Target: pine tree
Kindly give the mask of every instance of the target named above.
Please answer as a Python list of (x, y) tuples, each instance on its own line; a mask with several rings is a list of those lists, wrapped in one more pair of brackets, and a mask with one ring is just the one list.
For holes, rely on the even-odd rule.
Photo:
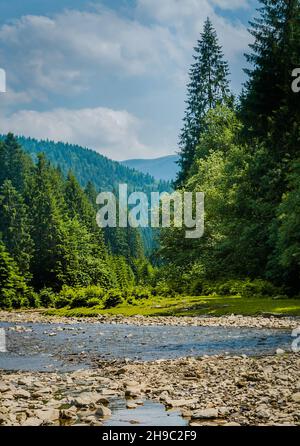
[(259, 17), (250, 22), (250, 32), (254, 38), (254, 43), (250, 45), (251, 53), (246, 55), (247, 61), (251, 64), (251, 68), (245, 70), (249, 78), (245, 85), (245, 89), (241, 99), (241, 115), (249, 134), (246, 135), (260, 138), (267, 142), (274, 156), (278, 160), (283, 157), (288, 161), (298, 150), (300, 139), (299, 125), (300, 115), (300, 104), (299, 97), (291, 90), (293, 68), (300, 66), (300, 0), (259, 0), (261, 4)]
[(278, 280), (282, 283), (286, 279), (295, 283), (295, 263), (284, 264), (280, 250), (285, 249), (285, 243), (294, 239), (294, 233), (282, 235), (288, 225), (280, 225), (277, 216), (279, 206), (283, 195), (289, 186), (290, 173), (295, 167), (294, 161), (299, 157), (300, 133), (300, 105), (299, 96), (292, 91), (292, 72), (295, 67), (300, 66), (300, 0), (260, 0), (261, 6), (259, 10), (260, 16), (252, 21), (250, 31), (254, 38), (254, 42), (250, 47), (252, 51), (247, 57), (253, 68), (245, 70), (249, 77), (241, 101), (241, 110), (240, 114), (244, 124), (246, 138), (251, 141), (251, 146), (255, 147), (253, 141), (257, 140), (265, 146), (268, 154), (268, 163), (260, 166), (260, 176), (251, 178), (250, 191), (264, 191), (257, 199), (257, 203), (265, 209), (265, 213), (260, 217), (260, 221), (265, 221), (265, 230), (261, 224), (261, 232), (265, 232), (264, 240), (260, 244), (268, 254), (267, 275), (271, 280)]
[(219, 45), (217, 35), (209, 18), (205, 22), (203, 33), (195, 49), (194, 62), (189, 73), (190, 81), (188, 85), (187, 106), (185, 114), (183, 128), (180, 137), (179, 145), (180, 151), (180, 161), (179, 159), (180, 171), (174, 184), (178, 187), (183, 186), (188, 178), (190, 168), (193, 162), (196, 148), (198, 144), (201, 132), (204, 130), (204, 118), (208, 110), (213, 108), (218, 104), (228, 103), (231, 98), (228, 79), (229, 73), (228, 64), (224, 59), (221, 46)]
[(5, 180), (5, 181), (0, 189), (0, 230), (1, 238), (10, 254), (14, 259), (23, 275), (29, 276), (30, 264), (33, 252), (33, 242), (30, 235), (31, 227), (29, 219), (28, 209), (24, 202), (23, 198), (12, 185), (11, 180)]
[(39, 288), (46, 286), (55, 287), (59, 286), (57, 278), (57, 270), (62, 257), (62, 248), (65, 240), (64, 225), (66, 218), (63, 212), (64, 205), (58, 192), (55, 187), (56, 176), (53, 170), (43, 154), (38, 156), (38, 161), (31, 186), (30, 197), (29, 199), (32, 224), (32, 237), (34, 242), (35, 248), (32, 267), (34, 278), (34, 284)]
[(95, 210), (97, 210), (96, 200), (97, 196), (97, 192), (95, 187), (93, 183), (90, 181), (88, 181), (88, 182), (85, 189), (85, 193), (89, 201)]
[(72, 172), (69, 172), (66, 182), (65, 187), (65, 199), (67, 207), (67, 211), (70, 218), (72, 219), (76, 217), (83, 224), (89, 227), (94, 223), (94, 211), (86, 195), (80, 186), (77, 180)]
[(5, 180), (10, 180), (12, 184), (18, 192), (23, 193), (26, 188), (26, 179), (32, 166), (32, 162), (28, 155), (25, 154), (13, 134), (9, 133), (5, 139), (0, 145), (0, 185), (2, 185)]

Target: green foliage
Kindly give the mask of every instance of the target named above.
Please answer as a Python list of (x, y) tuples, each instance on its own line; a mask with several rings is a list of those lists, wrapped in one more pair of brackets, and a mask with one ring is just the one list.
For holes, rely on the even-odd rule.
[[(156, 268), (145, 258), (142, 239), (153, 245), (153, 234), (146, 231), (137, 231), (131, 228), (99, 229), (96, 224), (96, 196), (98, 190), (116, 190), (120, 183), (128, 183), (130, 191), (140, 189), (147, 193), (170, 190), (170, 185), (129, 169), (98, 154), (73, 145), (21, 138), (17, 139), (11, 134), (0, 139), (0, 304), (2, 308), (43, 305), (74, 310), (82, 306), (91, 308), (90, 313), (103, 308), (113, 310), (119, 306), (150, 306), (153, 297), (166, 300), (180, 296), (205, 294), (208, 302), (214, 296), (244, 298), (248, 303), (253, 295), (258, 297), (300, 294), (300, 164), (298, 151), (300, 144), (300, 99), (291, 89), (291, 71), (299, 63), (300, 45), (300, 0), (261, 0), (260, 15), (250, 25), (254, 40), (250, 47), (248, 77), (239, 106), (234, 110), (228, 79), (228, 67), (210, 20), (206, 21), (203, 32), (195, 50), (194, 63), (191, 68), (187, 105), (180, 141), (181, 156), (180, 161), (181, 171), (176, 182), (182, 192), (205, 192), (205, 235), (200, 239), (185, 239), (184, 229), (174, 228), (161, 231), (161, 242), (156, 259)], [(262, 306), (254, 301), (251, 314)], [(24, 154), (20, 142), (31, 156)], [(38, 296), (31, 287), (41, 292)], [(38, 155), (42, 150), (48, 155)]]
[(105, 290), (98, 286), (76, 287), (63, 286), (62, 290), (56, 295), (55, 302), (55, 307), (58, 308), (68, 307), (72, 308), (85, 307), (92, 307), (101, 303), (104, 298), (105, 294)]
[(10, 133), (5, 137), (3, 137), (3, 141), (0, 141), (0, 185), (2, 185), (5, 180), (9, 180), (14, 188), (20, 193), (22, 193), (26, 190), (27, 186), (27, 179), (30, 172), (32, 168), (32, 163), (30, 157), (24, 153), (17, 141), (15, 137)]
[(96, 307), (97, 306), (101, 306), (99, 305), (103, 302), (99, 299), (95, 298), (91, 298), (86, 301), (85, 307), (90, 308)]
[(10, 254), (14, 259), (23, 275), (29, 277), (30, 265), (33, 253), (33, 242), (30, 234), (31, 232), (31, 227), (29, 219), (29, 211), (22, 196), (13, 186), (11, 180), (5, 180), (0, 188), (0, 232), (1, 238)]
[(51, 288), (43, 288), (39, 293), (39, 299), (41, 306), (47, 308), (55, 306), (55, 302), (56, 296), (54, 292)]
[(180, 137), (180, 157), (179, 164), (181, 169), (176, 180), (176, 186), (181, 187), (185, 185), (187, 179), (194, 160), (196, 148), (201, 134), (205, 128), (204, 118), (208, 110), (215, 108), (216, 104), (229, 103), (231, 97), (228, 78), (229, 73), (228, 64), (224, 60), (221, 46), (219, 45), (217, 35), (209, 18), (205, 23), (203, 31), (195, 49), (194, 62), (189, 73), (190, 79), (188, 86), (188, 91), (187, 106), (183, 123), (183, 127)]
[(152, 293), (150, 288), (147, 288), (143, 286), (136, 286), (131, 289), (129, 289), (125, 295), (126, 299), (137, 299), (135, 300), (144, 299), (149, 299), (152, 297)]
[(283, 278), (288, 287), (289, 291), (299, 290), (300, 272), (300, 161), (296, 161), (292, 166), (291, 172), (288, 176), (288, 190), (283, 196), (277, 212), (277, 218), (272, 228), (272, 235), (275, 246), (275, 253), (269, 263), (269, 271), (271, 276), (276, 278), (278, 283)]
[[(127, 167), (120, 163), (111, 160), (93, 150), (90, 150), (76, 145), (59, 142), (57, 143), (49, 140), (39, 141), (33, 138), (19, 137), (14, 140), (36, 161), (38, 154), (44, 153), (53, 166), (60, 168), (61, 173), (66, 177), (71, 170), (82, 188), (87, 187), (88, 183), (92, 183), (97, 191), (104, 190), (117, 190), (120, 184), (129, 184), (129, 191), (142, 190), (147, 193), (154, 191), (159, 191), (161, 192), (170, 190), (170, 183), (163, 181), (157, 181), (149, 175)], [(6, 139), (2, 135), (1, 140)], [(25, 159), (29, 159), (28, 154)]]
[(30, 287), (29, 288), (21, 275), (16, 263), (6, 250), (2, 242), (0, 242), (0, 308), (19, 308), (23, 306), (36, 306), (37, 302), (37, 298)]
[(123, 301), (123, 296), (121, 291), (117, 290), (110, 290), (108, 293), (106, 298), (104, 302), (104, 309), (107, 309), (116, 307), (122, 303)]
[(248, 278), (242, 280), (230, 280), (222, 282), (203, 282), (202, 287), (201, 295), (209, 295), (213, 294), (221, 296), (238, 296), (247, 298), (252, 297), (271, 297), (282, 296), (282, 290), (278, 288), (269, 282), (261, 279), (256, 279), (252, 281)]
[(115, 275), (116, 279), (116, 285), (119, 289), (124, 290), (134, 285), (135, 279), (134, 274), (131, 267), (128, 262), (127, 262), (125, 257), (119, 256), (114, 256), (111, 265), (114, 270)]

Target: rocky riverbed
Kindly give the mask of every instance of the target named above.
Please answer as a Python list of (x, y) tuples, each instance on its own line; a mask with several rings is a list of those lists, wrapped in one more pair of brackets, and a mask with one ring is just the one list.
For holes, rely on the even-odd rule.
[(132, 411), (132, 417), (134, 421), (134, 410), (147, 399), (162, 402), (167, 409), (179, 409), (191, 426), (200, 425), (226, 426), (245, 425), (300, 425), (300, 354), (290, 354), (264, 358), (230, 357), (221, 356), (183, 359), (170, 361), (157, 361), (149, 363), (129, 363), (125, 361), (99, 362), (94, 369), (80, 370), (70, 373), (12, 373), (2, 372), (0, 388), (0, 424), (5, 425), (102, 425), (111, 415), (110, 406), (114, 398), (126, 398), (128, 409)]
[[(125, 359), (105, 360), (95, 357), (88, 369), (65, 372), (42, 372), (0, 371), (0, 424), (9, 426), (16, 425), (34, 426), (47, 425), (88, 425), (101, 426), (109, 420), (116, 400), (125, 400), (128, 409), (132, 414), (132, 423), (136, 422), (134, 413), (146, 402), (150, 401), (162, 403), (166, 409), (179, 411), (190, 426), (203, 425), (221, 426), (256, 425), (300, 425), (300, 354), (278, 351), (275, 356), (249, 357), (245, 355), (217, 355), (153, 361), (136, 361)], [(299, 320), (290, 318), (243, 318), (234, 316), (221, 318), (130, 318), (94, 318), (90, 323), (128, 323), (138, 325), (158, 325), (217, 326), (290, 329), (296, 328), (299, 324)], [(80, 324), (81, 320), (75, 319), (48, 318), (37, 312), (14, 313), (0, 312), (0, 321), (24, 324), (29, 323), (55, 323)]]
[(121, 315), (114, 316), (112, 315), (99, 315), (96, 317), (80, 318), (70, 317), (48, 316), (44, 315), (42, 311), (9, 312), (0, 310), (0, 321), (5, 322), (25, 323), (29, 322), (34, 323), (61, 323), (68, 324), (85, 323), (116, 324), (120, 323), (125, 324), (141, 326), (153, 326), (157, 325), (174, 326), (203, 326), (226, 327), (266, 328), (283, 329), (292, 329), (297, 328), (300, 324), (300, 317), (281, 317), (269, 315), (252, 317), (253, 316), (242, 316), (236, 315), (217, 317), (206, 316), (196, 317), (156, 316), (158, 317), (140, 316), (125, 317)]

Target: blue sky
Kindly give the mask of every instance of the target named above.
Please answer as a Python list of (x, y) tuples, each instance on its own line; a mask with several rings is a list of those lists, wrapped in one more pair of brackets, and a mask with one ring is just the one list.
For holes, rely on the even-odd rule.
[(7, 71), (8, 92), (0, 97), (0, 131), (75, 143), (92, 148), (114, 159), (121, 160), (131, 158), (152, 158), (175, 153), (184, 110), (188, 69), (192, 61), (193, 48), (207, 16), (211, 17), (231, 68), (232, 89), (238, 93), (244, 80), (242, 69), (245, 65), (244, 54), (251, 39), (247, 31), (247, 23), (255, 13), (257, 0), (25, 0), (0, 0), (0, 66)]

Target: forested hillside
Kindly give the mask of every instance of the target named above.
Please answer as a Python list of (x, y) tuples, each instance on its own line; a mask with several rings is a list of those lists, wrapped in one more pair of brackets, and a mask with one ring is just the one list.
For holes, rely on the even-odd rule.
[(71, 170), (65, 178), (60, 169), (51, 165), (44, 154), (39, 154), (36, 163), (23, 150), (14, 136), (10, 134), (0, 144), (0, 268), (1, 307), (37, 306), (40, 302), (45, 305), (50, 304), (55, 292), (66, 290), (60, 301), (61, 306), (65, 304), (74, 296), (71, 290), (80, 287), (86, 290), (84, 294), (85, 301), (81, 295), (81, 303), (85, 303), (90, 299), (103, 297), (104, 292), (114, 288), (123, 289), (133, 285), (141, 269), (145, 271), (146, 262), (139, 231), (129, 228), (104, 231), (97, 226), (95, 205), (97, 192), (93, 184), (89, 182), (85, 189), (81, 187)]
[[(56, 143), (52, 141), (39, 141), (35, 139), (19, 136), (17, 140), (26, 152), (35, 160), (38, 154), (43, 152), (52, 165), (60, 168), (63, 174), (67, 175), (70, 170), (73, 172), (82, 187), (86, 187), (88, 182), (92, 182), (95, 186), (97, 191), (118, 189), (119, 184), (125, 183), (128, 184), (129, 190), (138, 190), (148, 193), (154, 190), (163, 191), (167, 191), (171, 188), (168, 182), (160, 181), (156, 181), (152, 176), (127, 167), (100, 154), (92, 150), (75, 145), (60, 142)], [(3, 140), (5, 136), (0, 137)]]
[(119, 183), (128, 183), (131, 187), (148, 193), (153, 190), (169, 190), (170, 185), (111, 161), (92, 151), (67, 144), (37, 141), (8, 135), (0, 144), (0, 269), (1, 307), (40, 305), (62, 307), (91, 306), (102, 310), (120, 304), (138, 307), (147, 298), (152, 312), (151, 297), (156, 296), (163, 300), (185, 296), (275, 297), (300, 296), (300, 96), (291, 89), (294, 67), (300, 67), (300, 0), (284, 1), (260, 0), (261, 6), (258, 17), (249, 26), (254, 39), (247, 56), (250, 66), (246, 71), (247, 81), (240, 97), (235, 99), (231, 92), (229, 69), (212, 23), (208, 18), (195, 50), (194, 62), (191, 68), (185, 112), (179, 142), (180, 151), (179, 172), (174, 185), (179, 192), (205, 192), (205, 235), (200, 239), (185, 239), (185, 228), (166, 228), (161, 231), (160, 244), (150, 264), (145, 258), (139, 230), (119, 228), (103, 231), (95, 225), (97, 191), (117, 188)]

